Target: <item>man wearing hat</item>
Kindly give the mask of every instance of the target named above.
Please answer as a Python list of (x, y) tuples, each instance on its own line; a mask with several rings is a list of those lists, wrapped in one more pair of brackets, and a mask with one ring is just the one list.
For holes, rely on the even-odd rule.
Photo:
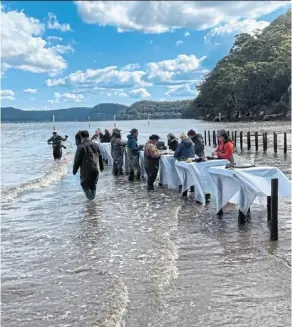
[(58, 135), (56, 131), (55, 132), (54, 130), (53, 135), (47, 142), (48, 144), (52, 144), (53, 150), (53, 154), (54, 160), (58, 160), (61, 159), (62, 155), (62, 148), (66, 148), (62, 143), (62, 141), (66, 141), (68, 137), (66, 134), (64, 138), (59, 135)]
[(234, 145), (232, 139), (228, 136), (227, 132), (223, 129), (217, 132), (218, 141), (218, 145), (216, 149), (212, 154), (214, 157), (214, 155), (218, 157), (220, 159), (226, 159), (230, 161), (230, 163), (234, 164), (233, 151), (234, 153)]
[(121, 130), (117, 128), (112, 129), (111, 148), (111, 153), (113, 160), (113, 174), (116, 175), (123, 175), (123, 159), (125, 148), (127, 144), (127, 142), (122, 140), (121, 137)]
[(129, 177), (129, 181), (134, 181), (135, 174), (136, 172), (136, 177), (139, 181), (141, 176), (141, 171), (139, 161), (139, 151), (141, 148), (141, 146), (138, 146), (138, 129), (134, 128), (130, 131), (130, 134), (126, 137), (128, 138), (127, 145), (127, 152), (129, 160), (129, 166), (130, 170)]

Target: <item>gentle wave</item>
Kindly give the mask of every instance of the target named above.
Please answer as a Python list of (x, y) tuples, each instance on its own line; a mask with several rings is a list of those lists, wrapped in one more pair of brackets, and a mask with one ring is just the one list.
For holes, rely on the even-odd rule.
[(123, 281), (119, 276), (115, 275), (113, 277), (113, 282), (111, 290), (112, 292), (113, 303), (110, 304), (108, 311), (102, 321), (98, 322), (98, 327), (121, 327), (125, 326), (124, 318), (127, 308), (128, 304), (130, 301), (127, 287)]
[(71, 151), (66, 153), (64, 157), (59, 161), (54, 162), (52, 166), (47, 169), (44, 176), (16, 186), (8, 188), (2, 190), (1, 199), (2, 203), (9, 202), (11, 201), (25, 192), (37, 189), (46, 187), (62, 178), (67, 174), (68, 168), (72, 160), (72, 155)]

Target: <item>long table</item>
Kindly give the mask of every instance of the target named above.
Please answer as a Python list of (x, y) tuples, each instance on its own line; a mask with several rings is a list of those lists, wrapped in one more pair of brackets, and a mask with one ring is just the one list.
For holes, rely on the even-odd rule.
[(189, 163), (182, 161), (175, 161), (175, 167), (180, 180), (180, 185), (182, 185), (182, 192), (187, 191), (191, 186), (195, 186), (194, 195), (195, 199), (201, 203), (205, 204), (205, 194), (213, 194), (213, 189), (210, 175), (209, 174), (209, 167), (220, 166), (224, 168), (230, 162), (224, 159), (222, 160), (213, 160), (196, 163), (195, 162)]
[(278, 178), (279, 186), (279, 196), (291, 196), (291, 182), (278, 168), (272, 167), (259, 167), (240, 169), (225, 169), (222, 167), (212, 167), (208, 169), (216, 190), (214, 194), (216, 199), (217, 212), (221, 210), (228, 202), (234, 203), (238, 205), (239, 209), (243, 214), (247, 213), (252, 203), (256, 203), (262, 205), (266, 204), (266, 197), (271, 195), (271, 179)]

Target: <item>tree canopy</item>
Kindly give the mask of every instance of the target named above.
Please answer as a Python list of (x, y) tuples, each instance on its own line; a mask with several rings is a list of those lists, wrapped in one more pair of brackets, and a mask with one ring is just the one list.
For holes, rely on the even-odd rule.
[(291, 9), (285, 15), (281, 15), (262, 31), (254, 31), (253, 35), (243, 33), (235, 36), (234, 43), (228, 55), (221, 59), (214, 68), (197, 87), (200, 92), (189, 108), (184, 111), (183, 118), (191, 118), (214, 119), (221, 113), (222, 117), (227, 120), (240, 119), (247, 117), (260, 118), (266, 115), (277, 114), (281, 116), (286, 116), (290, 111), (290, 90), (288, 90), (291, 84)]

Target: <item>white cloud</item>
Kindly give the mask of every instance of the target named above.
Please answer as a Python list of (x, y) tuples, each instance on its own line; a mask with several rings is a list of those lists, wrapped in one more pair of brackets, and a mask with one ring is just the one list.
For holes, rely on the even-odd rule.
[(148, 97), (152, 95), (144, 88), (138, 88), (140, 89), (135, 89), (128, 92), (129, 96), (133, 98), (139, 98)]
[(92, 87), (92, 85), (102, 88), (114, 88), (118, 89), (123, 87), (128, 88), (138, 86), (147, 86), (151, 85), (149, 82), (142, 81), (142, 77), (146, 74), (144, 71), (139, 70), (130, 71), (117, 68), (117, 66), (111, 66), (101, 69), (87, 69), (85, 72), (81, 71), (77, 71), (73, 73), (66, 77), (55, 80), (50, 79), (46, 81), (47, 86), (53, 86), (62, 85), (75, 86)]
[(47, 40), (48, 38), (48, 41), (53, 41), (60, 42), (64, 39), (62, 37), (54, 36), (48, 36)]
[(176, 43), (176, 46), (178, 46), (184, 43), (184, 41), (180, 40), (179, 39)]
[(0, 90), (0, 99), (11, 100), (15, 100), (15, 93), (11, 90), (7, 89), (5, 90)]
[(120, 92), (118, 95), (121, 97), (129, 97), (129, 95), (124, 92)]
[(48, 18), (47, 27), (49, 29), (61, 30), (59, 31), (66, 32), (71, 31), (71, 28), (69, 24), (63, 24), (59, 23), (55, 14), (49, 12), (48, 14)]
[(219, 26), (209, 31), (205, 37), (204, 36), (205, 42), (206, 42), (215, 37), (233, 34), (246, 33), (253, 35), (254, 31), (257, 30), (262, 30), (270, 24), (269, 22), (263, 21), (257, 21), (254, 19), (244, 19), (246, 20), (238, 21), (234, 20), (227, 24)]
[(1, 53), (2, 67), (3, 71), (12, 68), (35, 73), (58, 73), (67, 67), (66, 61), (51, 48), (47, 46), (46, 41), (40, 36), (44, 30), (44, 25), (40, 23), (40, 21), (34, 18), (26, 16), (23, 12), (11, 11), (6, 12), (1, 9)]
[(52, 100), (48, 100), (48, 102), (52, 104), (56, 103), (60, 103), (62, 99), (65, 102), (80, 102), (83, 100), (85, 100), (84, 96), (81, 94), (70, 93), (66, 93), (60, 94), (62, 93), (55, 92), (54, 95), (54, 99)]
[(55, 52), (60, 54), (64, 54), (68, 52), (74, 53), (74, 49), (69, 45), (58, 45), (60, 44), (57, 45), (51, 48), (55, 51)]
[(225, 24), (235, 19), (257, 18), (270, 13), (282, 7), (289, 6), (289, 1), (235, 1), (231, 3), (227, 1), (118, 1), (75, 1), (78, 12), (83, 21), (90, 24), (97, 24), (101, 26), (116, 26), (119, 32), (132, 31), (140, 31), (146, 33), (162, 33), (172, 31), (176, 29), (183, 28), (198, 30), (203, 30), (214, 27), (219, 24)]
[(164, 94), (171, 97), (184, 97), (189, 96), (194, 97), (197, 93), (196, 87), (194, 83), (187, 83), (189, 84), (170, 86), (168, 86), (168, 91)]
[(37, 98), (33, 97), (29, 99), (32, 101), (37, 100), (35, 99)]
[(189, 80), (193, 80), (195, 72), (200, 68), (200, 63), (207, 57), (198, 58), (194, 55), (190, 55), (180, 54), (176, 59), (170, 60), (166, 60), (159, 62), (152, 62), (147, 64), (148, 69), (147, 72), (147, 76), (148, 80), (154, 84), (162, 85), (167, 84), (176, 83), (180, 80), (182, 81)]
[(23, 90), (23, 92), (32, 94), (36, 94), (37, 93), (37, 89), (28, 88), (28, 89)]
[(120, 70), (127, 71), (134, 71), (140, 68), (140, 65), (136, 63), (137, 64), (129, 64), (121, 68), (123, 69)]
[(190, 34), (191, 33), (187, 32), (183, 35), (186, 37), (190, 36)]

